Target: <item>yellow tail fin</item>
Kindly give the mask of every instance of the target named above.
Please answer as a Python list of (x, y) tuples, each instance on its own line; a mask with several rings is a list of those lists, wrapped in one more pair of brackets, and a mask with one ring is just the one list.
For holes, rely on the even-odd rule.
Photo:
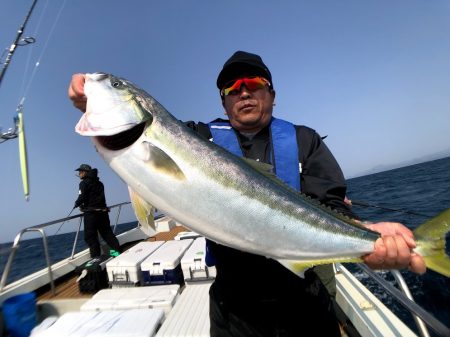
[(450, 258), (445, 251), (446, 235), (450, 230), (450, 210), (449, 208), (423, 224), (416, 229), (414, 233), (417, 243), (416, 251), (424, 257), (427, 267), (445, 276), (450, 277)]

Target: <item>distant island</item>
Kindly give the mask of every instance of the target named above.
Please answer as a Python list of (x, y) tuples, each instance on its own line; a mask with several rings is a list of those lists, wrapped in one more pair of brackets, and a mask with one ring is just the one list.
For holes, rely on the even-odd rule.
[(429, 155), (394, 164), (384, 165), (378, 165), (366, 171), (347, 177), (345, 179), (349, 179), (363, 176), (377, 173), (391, 170), (399, 168), (413, 165), (418, 164), (425, 162), (436, 160), (448, 157), (450, 157), (450, 148), (445, 150)]

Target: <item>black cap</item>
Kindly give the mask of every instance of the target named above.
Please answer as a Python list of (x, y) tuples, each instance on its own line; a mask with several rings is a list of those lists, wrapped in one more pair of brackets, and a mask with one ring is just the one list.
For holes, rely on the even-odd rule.
[(92, 169), (90, 165), (85, 164), (81, 164), (80, 167), (75, 170), (76, 171), (86, 171), (86, 172), (91, 170)]
[(221, 71), (218, 76), (217, 81), (217, 86), (220, 90), (229, 82), (243, 75), (257, 76), (261, 76), (268, 80), (272, 89), (273, 86), (271, 74), (268, 68), (264, 63), (259, 55), (254, 54), (242, 51), (237, 51), (226, 61)]

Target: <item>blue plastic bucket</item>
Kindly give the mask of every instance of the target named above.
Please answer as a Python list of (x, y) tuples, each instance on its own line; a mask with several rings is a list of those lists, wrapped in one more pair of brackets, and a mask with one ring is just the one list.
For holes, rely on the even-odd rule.
[(3, 308), (2, 308), (5, 325), (11, 337), (28, 337), (35, 326), (37, 322), (36, 317), (36, 294), (33, 292), (16, 295), (8, 299), (3, 302)]

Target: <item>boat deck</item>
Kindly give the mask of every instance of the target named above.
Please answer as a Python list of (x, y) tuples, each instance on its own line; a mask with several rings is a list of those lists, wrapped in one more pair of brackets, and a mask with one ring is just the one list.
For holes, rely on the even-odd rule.
[[(373, 337), (402, 336), (417, 337), (417, 335), (412, 331), (392, 313), (352, 275), (340, 264), (337, 269), (336, 278), (338, 289), (337, 301), (341, 332), (342, 337), (367, 336)], [(49, 284), (35, 290), (38, 302), (38, 316), (42, 319), (51, 315), (58, 316), (69, 311), (79, 311), (80, 307), (94, 295), (92, 294), (80, 293), (77, 281), (78, 275), (74, 270), (55, 280), (55, 294), (52, 294)], [(175, 327), (179, 330), (179, 324), (185, 324), (178, 337), (193, 336), (189, 333), (192, 323), (190, 319), (184, 320), (179, 319), (185, 314), (189, 318), (192, 313), (192, 303), (185, 299), (190, 305), (184, 305), (182, 301), (177, 301), (176, 310), (171, 311), (173, 318), (167, 319), (161, 328), (161, 333), (157, 336), (162, 337), (164, 332)], [(171, 241), (181, 232), (190, 231), (182, 226), (176, 226), (165, 232), (159, 232), (144, 241)], [(204, 297), (200, 296), (203, 300), (201, 307), (197, 310), (202, 319), (196, 320), (207, 325), (208, 319), (207, 305), (205, 306)], [(136, 235), (136, 240), (122, 245), (122, 249), (126, 250), (142, 241)], [(180, 290), (180, 298), (189, 297), (190, 292), (186, 292), (187, 287), (183, 286)], [(206, 331), (205, 337), (209, 335), (207, 327), (203, 325), (196, 330)], [(203, 290), (202, 295), (208, 294)], [(0, 333), (2, 329), (0, 325)]]
[[(49, 286), (43, 288), (37, 291), (37, 301), (45, 300), (62, 299), (87, 298), (85, 299), (91, 298), (94, 294), (89, 294), (81, 293), (78, 286), (77, 281), (78, 275), (73, 273), (68, 276), (62, 278), (55, 281), (55, 294), (53, 295), (50, 290)], [(177, 226), (166, 232), (160, 232), (153, 236), (147, 239), (146, 241), (164, 241), (173, 240), (178, 233), (189, 230), (182, 226)], [(136, 242), (123, 245), (122, 248), (125, 250), (134, 245)]]

